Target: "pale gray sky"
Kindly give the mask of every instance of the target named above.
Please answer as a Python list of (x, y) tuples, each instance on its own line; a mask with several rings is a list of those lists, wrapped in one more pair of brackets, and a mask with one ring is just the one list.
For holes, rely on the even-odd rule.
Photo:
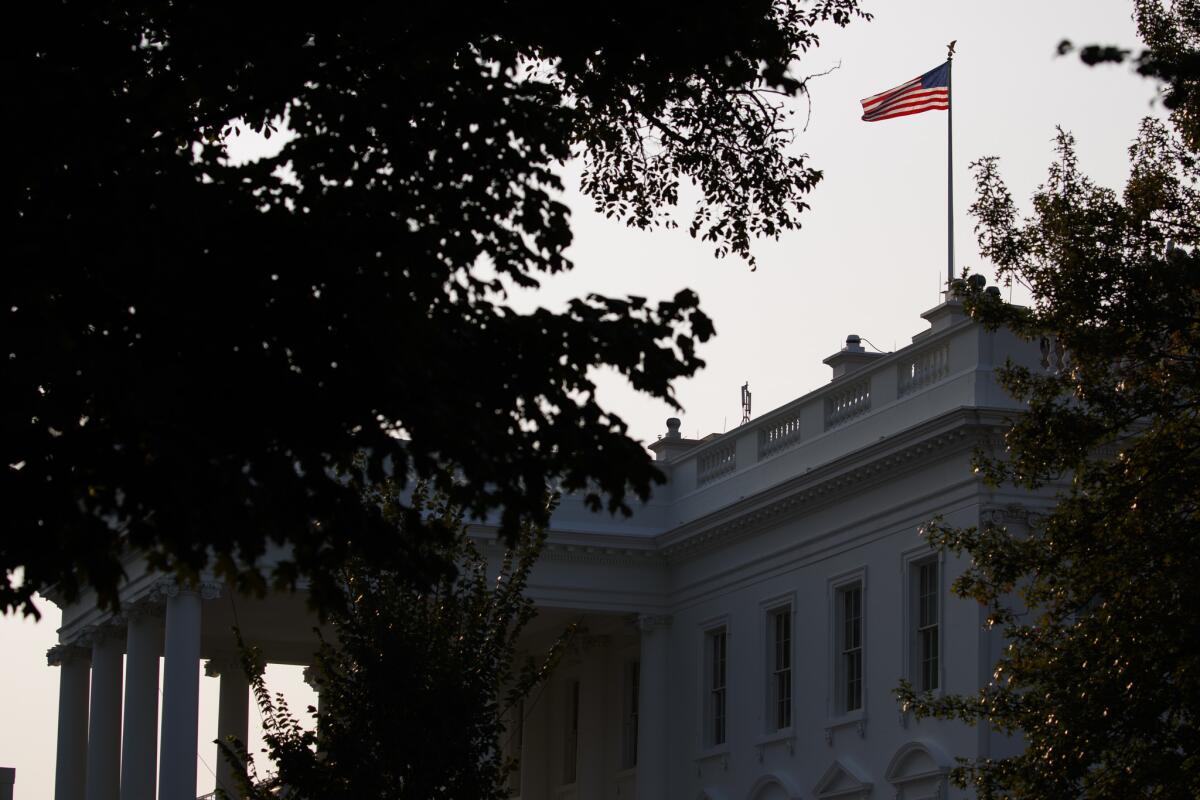
[[(1002, 4), (972, 0), (863, 0), (876, 21), (828, 33), (801, 71), (818, 74), (841, 61), (840, 69), (812, 83), (812, 122), (795, 144), (826, 177), (812, 196), (804, 229), (758, 247), (759, 269), (754, 274), (736, 260), (715, 261), (708, 246), (690, 240), (684, 231), (640, 233), (597, 216), (573, 189), (567, 199), (574, 212), (576, 272), (553, 280), (536, 296), (519, 301), (556, 307), (569, 297), (590, 291), (664, 299), (684, 287), (696, 289), (719, 334), (701, 351), (710, 366), (700, 375), (677, 386), (685, 435), (708, 434), (740, 421), (738, 388), (749, 379), (757, 416), (827, 382), (830, 370), (820, 360), (841, 347), (847, 333), (858, 333), (886, 351), (905, 344), (924, 324), (917, 314), (935, 305), (946, 262), (946, 115), (940, 111), (871, 124), (860, 122), (860, 99), (915, 77), (943, 61), (947, 42), (958, 39), (954, 70), (955, 176), (958, 263), (991, 276), (990, 266), (979, 261), (967, 209), (973, 194), (966, 165), (979, 156), (998, 154), (1014, 197), (1027, 208), (1029, 194), (1045, 177), (1057, 124), (1077, 134), (1079, 163), (1098, 183), (1119, 189), (1127, 173), (1126, 151), (1141, 117), (1150, 112), (1155, 87), (1120, 67), (1086, 69), (1076, 59), (1053, 56), (1059, 40), (1135, 45), (1129, 0), (1018, 0)], [(56, 640), (57, 610), (46, 603), (43, 623), (0, 617), (0, 765), (17, 767), (16, 798), (26, 800), (52, 796), (57, 706), (57, 670), (46, 666), (44, 653)], [(641, 397), (612, 378), (602, 380), (602, 399), (629, 422), (635, 436), (649, 443), (664, 430), (669, 408)], [(201, 680), (201, 743), (215, 737), (217, 681)], [(295, 670), (277, 670), (269, 676), (302, 707), (312, 700)], [(202, 744), (198, 791), (211, 788), (212, 745)]]

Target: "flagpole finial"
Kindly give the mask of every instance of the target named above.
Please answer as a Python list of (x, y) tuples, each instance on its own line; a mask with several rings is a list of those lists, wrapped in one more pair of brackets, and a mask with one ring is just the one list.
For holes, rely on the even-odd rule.
[(947, 60), (952, 60), (955, 53), (955, 48), (957, 40), (953, 40), (947, 45), (948, 51)]

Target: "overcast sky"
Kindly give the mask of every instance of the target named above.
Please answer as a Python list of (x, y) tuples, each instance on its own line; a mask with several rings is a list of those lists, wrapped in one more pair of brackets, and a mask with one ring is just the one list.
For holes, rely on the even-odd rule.
[[(871, 124), (860, 122), (860, 99), (913, 78), (944, 61), (946, 43), (958, 40), (954, 69), (956, 263), (991, 276), (991, 266), (980, 261), (966, 210), (973, 196), (968, 163), (984, 155), (999, 155), (1010, 190), (1024, 208), (1051, 160), (1056, 124), (1076, 133), (1080, 166), (1100, 184), (1119, 188), (1127, 174), (1126, 151), (1141, 117), (1152, 112), (1153, 85), (1118, 67), (1086, 69), (1076, 59), (1055, 57), (1058, 41), (1136, 44), (1129, 0), (1015, 0), (1003, 4), (976, 0), (863, 0), (876, 20), (829, 32), (799, 70), (808, 75), (841, 66), (812, 84), (812, 119), (795, 144), (826, 177), (812, 196), (804, 229), (758, 247), (758, 272), (735, 260), (715, 261), (708, 246), (690, 240), (684, 231), (643, 233), (600, 218), (572, 188), (566, 199), (574, 211), (575, 242), (570, 253), (578, 268), (518, 303), (558, 308), (566, 298), (590, 291), (664, 299), (686, 286), (696, 290), (719, 335), (700, 351), (709, 364), (702, 374), (677, 386), (685, 436), (718, 432), (740, 421), (739, 386), (750, 381), (756, 417), (828, 381), (830, 371), (820, 360), (839, 349), (848, 333), (858, 333), (884, 351), (902, 346), (926, 325), (917, 315), (936, 304), (946, 267), (946, 114), (934, 112)], [(46, 666), (44, 652), (56, 641), (57, 609), (44, 603), (44, 622), (0, 618), (0, 766), (17, 766), (17, 799), (52, 797), (57, 708), (57, 670)], [(601, 398), (630, 424), (634, 436), (648, 443), (664, 432), (669, 407), (640, 397), (610, 376), (601, 376)], [(202, 677), (199, 791), (211, 790), (217, 680)], [(301, 708), (312, 699), (293, 669), (269, 673)]]

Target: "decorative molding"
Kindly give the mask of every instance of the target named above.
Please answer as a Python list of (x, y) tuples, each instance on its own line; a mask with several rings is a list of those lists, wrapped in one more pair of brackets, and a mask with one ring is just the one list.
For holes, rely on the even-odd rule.
[(156, 601), (148, 594), (131, 601), (127, 601), (122, 607), (122, 615), (128, 622), (134, 619), (149, 618), (161, 619), (164, 615), (164, 604)]
[(103, 641), (119, 639), (124, 639), (126, 632), (126, 619), (119, 615), (114, 615), (98, 624), (85, 626), (75, 637), (74, 642), (86, 648)]
[(151, 603), (162, 603), (183, 593), (191, 593), (199, 595), (200, 599), (204, 601), (212, 600), (220, 597), (222, 584), (216, 581), (204, 580), (194, 584), (181, 585), (175, 578), (160, 578), (153, 583), (145, 595)]
[(60, 666), (77, 660), (90, 661), (90, 649), (73, 643), (59, 643), (48, 649), (46, 653), (48, 666)]
[[(836, 729), (853, 727), (859, 738), (865, 739), (866, 724), (867, 718), (864, 712), (856, 711), (851, 716), (827, 721), (824, 731), (824, 738), (827, 745), (832, 747)], [(864, 707), (866, 700), (866, 695), (864, 690)]]
[(769, 736), (759, 740), (754, 746), (758, 763), (763, 763), (766, 750), (776, 745), (781, 745), (786, 749), (789, 756), (795, 756), (795, 736), (791, 734), (786, 735), (777, 735)]
[(846, 757), (834, 761), (827, 769), (814, 788), (813, 793), (818, 800), (831, 800), (835, 798), (855, 798), (865, 800), (870, 794), (873, 784), (855, 763)]
[[(810, 510), (862, 491), (870, 486), (894, 479), (901, 471), (918, 468), (929, 461), (930, 456), (970, 449), (998, 423), (991, 424), (983, 419), (979, 409), (965, 409), (934, 420), (930, 425), (944, 427), (949, 416), (954, 426), (923, 438), (920, 431), (912, 432), (913, 442), (907, 446), (871, 458), (871, 451), (894, 446), (895, 440), (884, 440), (843, 456), (745, 501), (741, 501), (698, 520), (677, 527), (657, 538), (663, 555), (670, 561), (692, 558), (722, 546), (726, 546), (767, 527), (784, 516)], [(855, 460), (863, 462), (849, 469), (845, 465)], [(764, 504), (751, 507), (765, 497), (769, 500)]]
[(225, 653), (209, 659), (205, 662), (204, 672), (207, 677), (219, 677), (224, 674), (231, 672), (241, 672), (241, 662), (237, 655), (232, 653)]
[(671, 615), (659, 614), (639, 614), (636, 621), (639, 631), (644, 634), (650, 634), (659, 631), (665, 630), (671, 627), (672, 619)]
[(1015, 523), (1031, 528), (1036, 528), (1043, 524), (1046, 517), (1046, 510), (1038, 508), (1031, 508), (1021, 503), (1011, 503), (1004, 505), (984, 505), (980, 511), (980, 519), (983, 523), (1001, 527)]
[[(551, 531), (539, 557), (541, 561), (589, 564), (607, 566), (643, 565), (648, 562), (660, 562), (663, 556), (655, 549), (652, 536), (635, 536), (613, 537), (617, 540), (607, 544), (586, 543), (587, 538), (597, 539), (597, 534), (581, 533), (565, 533)], [(506, 548), (492, 536), (482, 536), (475, 531), (480, 531), (481, 526), (473, 526), (473, 534), (490, 556), (503, 553)], [(636, 541), (643, 546), (633, 547), (621, 542), (622, 537), (628, 542)]]
[(753, 783), (747, 797), (756, 798), (766, 789), (775, 788), (781, 789), (789, 800), (800, 800), (802, 793), (793, 778), (787, 772), (780, 772), (763, 774)]

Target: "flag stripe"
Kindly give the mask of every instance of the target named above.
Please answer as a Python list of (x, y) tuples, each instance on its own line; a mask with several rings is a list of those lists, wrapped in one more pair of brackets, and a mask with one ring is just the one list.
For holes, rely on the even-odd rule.
[(879, 121), (934, 110), (949, 110), (949, 96), (948, 77), (949, 63), (947, 62), (920, 76), (891, 89), (861, 100), (864, 121)]
[(876, 110), (869, 111), (862, 118), (869, 121), (883, 119), (898, 111), (910, 109), (916, 106), (925, 106), (929, 111), (939, 107), (943, 111), (947, 108), (949, 100), (945, 92), (936, 95), (917, 98), (908, 97), (900, 99)]
[(944, 87), (930, 90), (907, 92), (876, 104), (864, 104), (864, 114), (871, 115), (880, 113), (900, 103), (919, 102), (929, 99), (935, 99), (948, 100), (948, 94)]
[(935, 110), (949, 110), (949, 104), (943, 104), (941, 105), (915, 108), (897, 111), (884, 117), (874, 117), (870, 118), (864, 117), (863, 120), (870, 122), (879, 121)]
[(884, 100), (910, 89), (914, 86), (918, 85), (919, 79), (915, 79), (900, 86), (872, 96), (862, 100), (862, 104), (865, 106)]

